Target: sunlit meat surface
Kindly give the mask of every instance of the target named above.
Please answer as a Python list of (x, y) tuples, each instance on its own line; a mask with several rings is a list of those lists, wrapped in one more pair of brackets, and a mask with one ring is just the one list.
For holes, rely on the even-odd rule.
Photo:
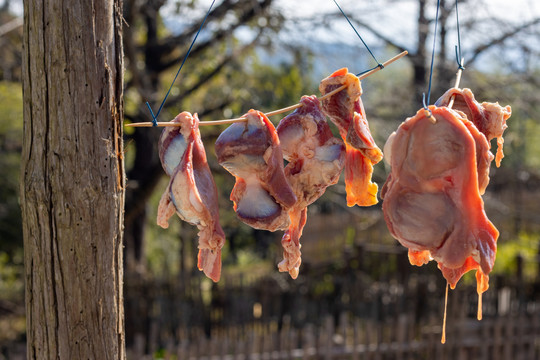
[(511, 115), (511, 106), (502, 107), (497, 103), (484, 102), (480, 104), (476, 100), (471, 90), (467, 88), (461, 89), (455, 88), (451, 88), (436, 101), (435, 106), (448, 106), (453, 95), (454, 97), (454, 103), (452, 108), (463, 112), (468, 119), (473, 122), (480, 132), (484, 134), (488, 141), (497, 138), (497, 149), (495, 161), (498, 168), (503, 157), (504, 157), (503, 148), (504, 141), (503, 136), (504, 131), (507, 127), (506, 122)]
[(345, 162), (345, 148), (343, 142), (333, 136), (316, 96), (304, 96), (301, 100), (302, 106), (289, 115), (282, 119), (277, 128), (277, 132), (279, 137), (284, 158), (289, 162), (285, 168), (285, 174), (297, 198), (297, 202), (289, 209), (290, 224), (282, 239), (283, 253), (284, 259), (278, 265), (279, 271), (288, 272), (293, 279), (297, 278), (301, 262), (300, 239), (302, 231), (307, 219), (307, 206), (323, 195), (327, 187), (337, 183)]
[(218, 162), (236, 178), (236, 182), (230, 197), (233, 202), (236, 214), (243, 222), (257, 229), (273, 231), (280, 229), (287, 229), (289, 222), (287, 210), (296, 203), (296, 197), (284, 174), (283, 157), (278, 136), (274, 126), (263, 113), (255, 110), (250, 110), (247, 114), (247, 121), (233, 124), (223, 131), (217, 140), (215, 146)]
[(480, 195), (484, 194), (490, 180), (489, 173), (490, 169), (490, 165), (494, 157), (490, 150), (490, 145), (486, 138), (471, 121), (465, 120), (466, 118), (462, 112), (456, 111), (463, 121), (465, 125), (473, 137), (476, 145), (475, 151), (476, 151), (477, 170), (479, 190)]
[(176, 212), (181, 219), (197, 226), (199, 230), (199, 241), (198, 268), (214, 281), (219, 281), (221, 273), (221, 249), (224, 245), (225, 235), (219, 223), (218, 198), (216, 186), (208, 165), (205, 151), (198, 128), (199, 124), (197, 114), (192, 115), (187, 112), (182, 112), (173, 121), (181, 124), (181, 127), (164, 127), (159, 143), (160, 160), (165, 171), (171, 178), (168, 186), (161, 198), (158, 209), (157, 224), (164, 228), (168, 227), (168, 220)]
[(409, 249), (409, 258), (412, 264), (420, 266), (433, 258), (437, 261), (438, 265), (452, 289), (464, 273), (476, 268), (479, 294), (486, 290), (488, 285), (488, 275), (493, 268), (496, 252), (496, 243), (499, 233), (486, 216), (479, 190), (475, 139), (467, 125), (468, 120), (461, 118), (460, 113), (444, 107), (429, 106), (437, 122), (432, 124), (422, 108), (414, 117), (407, 119), (389, 139), (384, 151), (390, 160), (391, 172), (382, 188), (383, 208), (384, 216), (390, 232), (401, 244)]
[[(486, 138), (476, 127), (471, 121), (467, 120), (465, 114), (459, 111), (454, 110), (459, 116), (473, 137), (475, 142), (476, 148), (477, 169), (479, 190), (480, 195), (483, 195), (489, 183), (490, 179), (489, 175), (490, 165), (494, 157), (490, 150), (490, 145)], [(389, 165), (391, 162), (391, 144), (394, 137), (390, 137), (387, 141), (384, 148), (385, 156), (385, 160)]]
[(347, 196), (347, 206), (368, 206), (378, 203), (377, 196), (378, 186), (371, 181), (373, 170), (373, 165), (379, 162), (382, 158), (382, 153), (375, 143), (370, 132), (364, 108), (360, 97), (362, 93), (360, 82), (356, 76), (343, 68), (322, 80), (319, 86), (320, 93), (324, 95), (338, 88), (343, 85), (347, 85), (346, 89), (339, 92), (322, 101), (322, 108), (324, 112), (336, 125), (346, 145), (345, 174), (345, 181)]

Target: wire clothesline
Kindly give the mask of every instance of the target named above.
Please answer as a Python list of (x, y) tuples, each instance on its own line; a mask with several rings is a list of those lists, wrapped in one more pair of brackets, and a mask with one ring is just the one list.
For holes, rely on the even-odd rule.
[[(367, 49), (377, 63), (377, 66), (362, 73), (357, 74), (359, 81), (382, 69), (395, 61), (408, 54), (407, 50), (401, 53), (381, 64), (375, 57), (336, 0), (333, 0), (336, 5)], [(152, 116), (152, 122), (143, 122), (126, 124), (127, 127), (171, 127), (180, 126), (180, 123), (168, 122), (158, 122), (157, 117), (161, 111), (164, 104), (171, 89), (169, 91), (162, 102), (156, 115), (155, 116), (149, 104), (147, 104)], [(435, 124), (436, 120), (432, 114), (428, 107), (430, 101), (431, 85), (432, 80), (436, 35), (440, 0), (437, 0), (437, 10), (435, 22), (435, 30), (432, 53), (428, 92), (426, 105), (425, 93), (423, 97), (424, 108), (426, 112), (426, 116)], [(459, 24), (458, 5), (456, 0), (456, 14), (458, 38), (458, 46), (456, 46), (456, 58), (458, 66), (454, 88), (458, 88), (461, 78), (464, 60), (461, 56), (461, 45), (459, 29)], [(200, 122), (199, 126), (206, 126), (228, 124), (245, 121), (245, 115), (237, 118)], [(202, 23), (176, 75), (171, 86), (172, 87), (188, 56), (192, 46), (193, 46), (214, 4), (214, 0), (210, 6)], [(301, 102), (291, 106), (265, 113), (268, 117), (294, 110), (302, 106)], [(318, 99), (323, 100), (345, 89), (347, 85), (344, 85)], [(455, 96), (453, 94), (447, 107), (452, 108), (454, 102)]]
[[(429, 81), (427, 101), (426, 105), (425, 94), (424, 92), (423, 97), (423, 104), (426, 116), (429, 118), (432, 123), (436, 123), (436, 119), (431, 112), (428, 107), (430, 100), (434, 60), (435, 49), (437, 30), (438, 16), (440, 4), (439, 0), (437, 2), (437, 10), (436, 14), (434, 35)], [(456, 54), (456, 59), (458, 67), (458, 70), (456, 74), (456, 80), (453, 88), (458, 88), (461, 80), (462, 73), (464, 69), (464, 59), (461, 55), (461, 45), (460, 28), (459, 19), (458, 4), (458, 0), (456, 0), (455, 3), (456, 16), (457, 28), (458, 44), (455, 48)], [(446, 106), (451, 109), (453, 107), (455, 99), (455, 94), (453, 94), (450, 99), (449, 104)]]
[(181, 71), (186, 61), (189, 56), (194, 45), (213, 7), (216, 0), (213, 0), (199, 28), (194, 37), (184, 58), (163, 100), (160, 105), (158, 110), (155, 115), (148, 101), (146, 105), (152, 117), (152, 122), (153, 126), (157, 126), (158, 123), (157, 118), (161, 112), (166, 101), (171, 91), (173, 86)]
[[(461, 54), (461, 43), (460, 28), (459, 17), (458, 4), (458, 0), (455, 1), (456, 20), (457, 30), (458, 44), (455, 48), (456, 54), (456, 59), (458, 67), (458, 70), (456, 74), (456, 80), (454, 88), (458, 88), (461, 80), (462, 73), (464, 69), (464, 59)], [(453, 107), (455, 99), (455, 94), (453, 94), (450, 99), (449, 103), (447, 107), (451, 109)]]
[[(364, 79), (385, 67), (407, 55), (408, 51), (404, 51), (385, 62), (384, 62), (382, 67), (377, 67), (359, 76), (359, 80)], [(155, 126), (162, 127), (176, 127), (181, 125), (179, 123), (167, 122), (158, 122), (156, 126), (153, 122), (139, 122), (137, 123), (126, 124), (127, 127), (151, 127)], [(214, 125), (233, 124), (231, 123), (246, 121), (246, 119), (243, 115), (242, 117), (231, 119), (208, 121), (201, 121), (198, 126), (207, 126)], [(264, 114), (268, 117), (287, 112), (294, 110), (302, 106), (301, 102), (285, 108), (272, 111)], [(330, 92), (319, 98), (319, 100), (323, 100), (341, 91), (347, 87), (347, 85), (342, 85), (342, 86)]]
[(431, 89), (432, 85), (432, 80), (434, 64), (435, 52), (437, 36), (437, 32), (439, 13), (440, 4), (440, 0), (437, 0), (437, 3), (435, 19), (435, 24), (433, 36), (433, 44), (432, 48), (430, 69), (429, 78), (427, 100), (426, 104), (426, 94), (424, 93), (422, 94), (423, 98), (422, 97), (423, 107), (425, 112), (425, 116), (429, 118), (432, 123), (436, 123), (436, 120), (428, 106), (430, 102)]
[[(152, 117), (152, 123), (145, 122), (128, 124), (125, 125), (129, 127), (139, 127), (178, 126), (178, 123), (164, 122), (158, 122), (157, 119), (163, 107), (178, 76), (182, 69), (184, 64), (189, 56), (190, 52), (210, 13), (215, 2), (215, 0), (213, 0), (183, 60), (156, 114), (153, 112), (152, 108), (148, 102), (145, 103)], [(336, 0), (333, 1), (373, 58), (377, 63), (376, 67), (367, 70), (356, 75), (361, 80), (372, 74), (404, 56), (409, 52), (405, 51), (395, 57), (382, 64), (377, 60), (375, 56), (361, 36)], [(245, 121), (245, 115), (239, 118), (201, 122), (200, 126), (228, 124), (238, 122)], [(264, 115), (271, 116), (297, 109), (303, 105), (299, 103), (294, 105), (267, 113)], [(324, 99), (346, 88), (346, 84), (338, 88), (319, 99)]]
[[(463, 66), (464, 62), (464, 58), (461, 58), (460, 63), (460, 65), (456, 74), (456, 80), (454, 86), (455, 89), (459, 88), (459, 86), (461, 79), (462, 73), (464, 68)], [(450, 99), (449, 104), (446, 106), (451, 109), (453, 107), (455, 99), (456, 94), (453, 94)]]
[[(352, 23), (348, 16), (346, 14), (336, 0), (333, 0), (336, 6), (337, 6), (341, 13), (345, 18), (354, 31), (357, 36), (361, 41), (368, 51), (372, 57), (377, 63), (377, 67), (381, 68), (381, 69), (385, 66), (379, 62), (369, 47), (363, 39), (360, 34)], [(366, 72), (366, 73), (370, 71), (371, 69), (367, 71)], [(357, 74), (358, 77), (361, 74)]]

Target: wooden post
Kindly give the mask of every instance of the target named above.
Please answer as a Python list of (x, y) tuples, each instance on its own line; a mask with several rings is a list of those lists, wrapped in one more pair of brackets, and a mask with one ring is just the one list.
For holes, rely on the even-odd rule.
[(504, 342), (503, 337), (502, 335), (504, 326), (504, 322), (503, 318), (499, 316), (494, 320), (494, 324), (493, 345), (493, 360), (500, 360), (502, 359), (501, 355), (503, 347)]
[(513, 314), (509, 314), (506, 316), (505, 327), (504, 325), (505, 334), (503, 342), (504, 343), (503, 354), (504, 352), (503, 359), (509, 359), (514, 357), (513, 349), (515, 340), (515, 333), (514, 318)]
[(302, 337), (303, 344), (302, 348), (303, 352), (303, 356), (302, 360), (308, 360), (311, 358), (310, 353), (312, 350), (316, 348), (315, 341), (314, 329), (313, 325), (309, 324), (303, 328), (303, 339)]
[(353, 349), (352, 354), (352, 360), (359, 360), (359, 340), (358, 342), (360, 335), (360, 320), (356, 317), (355, 317), (353, 322), (352, 349)]
[(493, 333), (494, 325), (494, 320), (490, 319), (485, 319), (481, 325), (478, 338), (478, 345), (480, 348), (480, 359), (485, 360), (490, 360), (489, 352), (490, 344), (492, 344), (492, 340), (494, 337), (494, 331)]
[(21, 202), (24, 236), (28, 359), (124, 359), (123, 284), (122, 234), (124, 197), (124, 175), (122, 135), (123, 97), (122, 0), (75, 0), (68, 3), (58, 0), (26, 0), (24, 4), (23, 70), (24, 132), (21, 166)]

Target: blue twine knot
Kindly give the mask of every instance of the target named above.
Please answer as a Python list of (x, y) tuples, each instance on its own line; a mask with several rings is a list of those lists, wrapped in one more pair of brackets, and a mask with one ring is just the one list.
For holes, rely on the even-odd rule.
[(380, 63), (378, 63), (378, 65), (366, 70), (361, 72), (355, 75), (358, 77), (367, 73), (377, 68), (384, 69), (384, 65)]
[[(432, 114), (430, 109), (429, 109), (427, 104), (426, 103), (426, 97), (424, 92), (422, 95), (422, 101), (424, 110), (430, 113), (431, 116)], [(429, 99), (429, 94), (428, 97)], [(428, 101), (429, 103), (429, 100)]]
[[(423, 93), (423, 97), (422, 100), (423, 104), (423, 108), (425, 112), (426, 117), (432, 121), (434, 123), (436, 121), (431, 110), (428, 107), (426, 103), (425, 93)], [(429, 93), (428, 95), (428, 104), (429, 102)]]
[(151, 106), (150, 106), (149, 102), (146, 102), (146, 106), (147, 106), (152, 116), (152, 125), (153, 127), (157, 127), (158, 125), (157, 119), (152, 110)]
[[(458, 0), (455, 1), (456, 21), (457, 31), (458, 41), (458, 45), (455, 46), (456, 59), (458, 66), (458, 70), (463, 70), (465, 69), (462, 63), (461, 62), (462, 57), (461, 54), (461, 47), (460, 26), (459, 17), (458, 4)], [(458, 48), (459, 46), (459, 50), (458, 52)]]
[(461, 56), (462, 55), (458, 54), (458, 46), (455, 46), (456, 61), (458, 65), (458, 70), (464, 70), (465, 68), (461, 62)]

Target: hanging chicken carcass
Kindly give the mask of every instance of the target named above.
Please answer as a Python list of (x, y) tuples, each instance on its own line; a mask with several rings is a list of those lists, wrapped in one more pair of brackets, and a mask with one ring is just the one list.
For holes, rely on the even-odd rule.
[(158, 210), (157, 223), (164, 228), (169, 228), (168, 219), (176, 213), (183, 220), (197, 226), (199, 230), (199, 241), (198, 268), (214, 281), (219, 281), (221, 273), (221, 250), (225, 241), (225, 235), (219, 223), (218, 198), (216, 186), (207, 162), (205, 150), (200, 137), (198, 117), (187, 112), (181, 112), (172, 122), (180, 123), (181, 127), (167, 127), (163, 130), (159, 143), (159, 153), (161, 162), (165, 171), (171, 178), (166, 190), (161, 197)]
[(277, 127), (277, 131), (284, 157), (289, 162), (285, 168), (285, 175), (297, 198), (296, 203), (288, 210), (290, 224), (282, 239), (283, 253), (284, 259), (278, 265), (279, 271), (288, 272), (294, 280), (298, 275), (301, 262), (300, 239), (302, 231), (307, 219), (307, 207), (323, 195), (327, 187), (336, 183), (344, 166), (345, 154), (345, 147), (342, 141), (334, 137), (321, 109), (319, 101), (316, 96), (303, 96), (300, 102), (302, 106), (281, 120)]
[(240, 220), (254, 228), (259, 229), (273, 231), (287, 228), (289, 224), (288, 209), (295, 204), (297, 199), (285, 176), (284, 171), (283, 157), (278, 136), (274, 126), (262, 112), (251, 109), (246, 115), (247, 121), (234, 123), (221, 133), (216, 142), (215, 147), (218, 162), (236, 178), (236, 182), (230, 197), (233, 202), (235, 212)]
[(484, 138), (470, 132), (475, 127), (460, 113), (445, 107), (430, 106), (429, 108), (436, 120), (435, 124), (431, 123), (424, 109), (419, 110), (415, 116), (404, 121), (395, 133), (390, 136), (385, 147), (385, 153), (391, 165), (391, 171), (381, 192), (385, 220), (391, 233), (401, 244), (409, 249), (409, 258), (411, 263), (420, 266), (432, 259), (436, 260), (443, 275), (453, 289), (463, 274), (471, 270), (476, 270), (478, 295), (481, 295), (488, 287), (488, 275), (492, 270), (495, 260), (498, 231), (485, 214), (478, 181), (477, 152), (476, 140)]
[(463, 112), (467, 118), (477, 127), (480, 132), (484, 134), (488, 141), (497, 138), (497, 149), (495, 161), (498, 168), (503, 157), (504, 157), (503, 148), (504, 141), (503, 136), (504, 131), (507, 127), (506, 122), (511, 115), (511, 107), (507, 106), (503, 107), (496, 103), (485, 102), (481, 103), (477, 102), (471, 90), (467, 88), (460, 89), (458, 88), (451, 88), (436, 101), (435, 105), (440, 107), (449, 105), (454, 96), (453, 109)]
[(345, 85), (345, 89), (334, 94), (322, 101), (322, 110), (337, 126), (346, 146), (345, 173), (345, 181), (347, 197), (347, 206), (370, 206), (378, 203), (377, 196), (378, 186), (371, 181), (373, 166), (381, 160), (383, 155), (375, 143), (371, 134), (361, 99), (362, 91), (359, 79), (353, 74), (348, 72), (347, 68), (342, 68), (321, 81), (319, 88), (321, 94), (325, 95), (338, 88)]

